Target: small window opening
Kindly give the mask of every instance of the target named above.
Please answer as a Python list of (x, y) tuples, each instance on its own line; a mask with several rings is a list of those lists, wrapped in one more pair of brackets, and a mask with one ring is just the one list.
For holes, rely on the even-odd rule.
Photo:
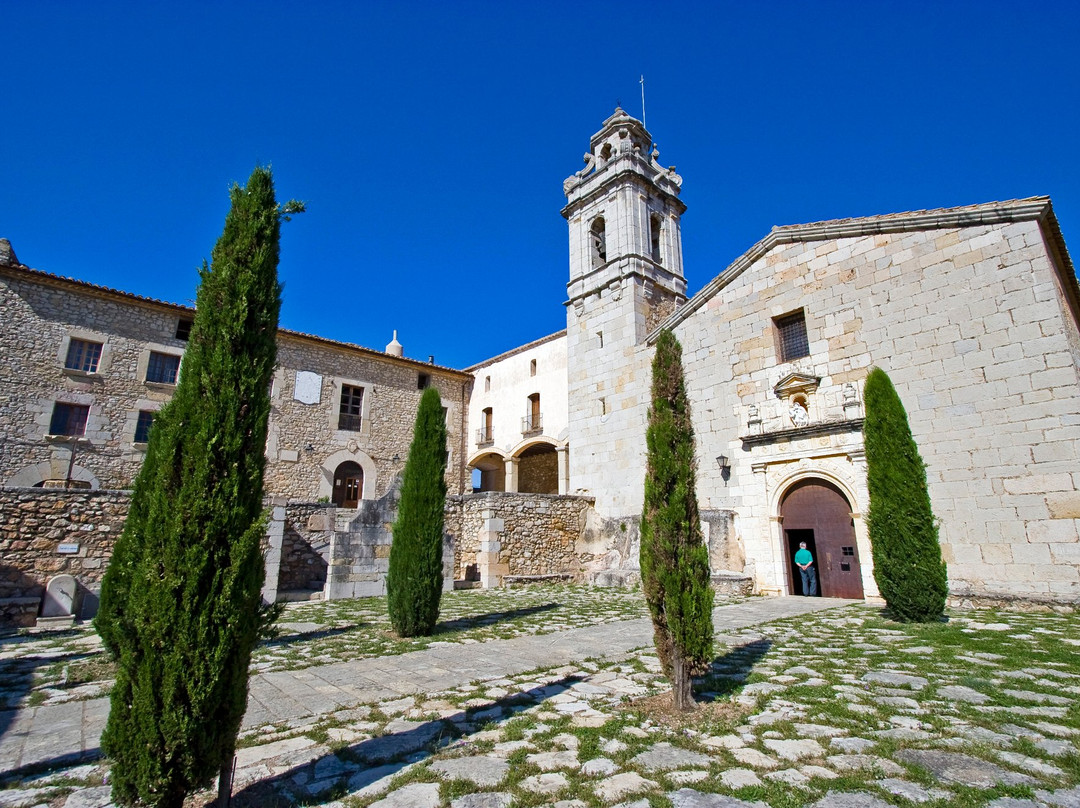
[(364, 389), (361, 387), (342, 384), (338, 426), (339, 430), (360, 431), (362, 426), (362, 410)]
[(72, 338), (69, 343), (65, 364), (66, 369), (79, 371), (87, 373), (97, 373), (102, 349), (102, 343), (94, 342)]
[(491, 377), (486, 375), (485, 380), (485, 392), (490, 392), (491, 388)]
[(175, 338), (182, 341), (188, 341), (193, 323), (193, 318), (180, 318), (178, 321), (175, 333)]
[(484, 444), (493, 442), (493, 431), (492, 427), (493, 419), (493, 409), (489, 407), (482, 410), (482, 426), (478, 429), (477, 440), (478, 444)]
[(660, 250), (661, 240), (661, 217), (656, 214), (650, 215), (650, 251), (651, 259), (657, 263), (661, 263), (661, 254)]
[(134, 440), (135, 443), (147, 443), (150, 431), (154, 418), (154, 411), (139, 411), (135, 429)]
[(89, 411), (89, 406), (59, 402), (55, 402), (49, 429), (49, 434), (54, 435), (77, 436), (84, 436), (86, 429)]
[(809, 356), (808, 341), (804, 311), (800, 310), (794, 313), (778, 318), (774, 320), (779, 350), (779, 358), (781, 362), (789, 362), (801, 358)]
[(600, 349), (604, 347), (604, 336), (602, 330), (596, 333)]
[(601, 150), (600, 156), (603, 161), (607, 161), (611, 159), (613, 153), (613, 149), (610, 143), (605, 143)]
[(146, 378), (147, 382), (171, 385), (176, 384), (181, 357), (175, 355), (160, 353), (151, 351), (147, 365)]
[(430, 384), (430, 375), (426, 373), (419, 373), (417, 383), (417, 389), (422, 390), (426, 389)]
[(599, 217), (593, 221), (590, 230), (590, 238), (592, 263), (593, 267), (602, 265), (607, 261), (606, 240), (606, 226), (603, 217)]
[(537, 371), (537, 363), (536, 359), (532, 359), (530, 363), (530, 376), (535, 376)]
[(608, 414), (606, 398), (600, 397), (598, 400), (600, 414), (602, 417)]
[(540, 408), (540, 393), (533, 393), (528, 396), (528, 408), (526, 417), (523, 420), (523, 432), (534, 432), (542, 430), (542, 420)]

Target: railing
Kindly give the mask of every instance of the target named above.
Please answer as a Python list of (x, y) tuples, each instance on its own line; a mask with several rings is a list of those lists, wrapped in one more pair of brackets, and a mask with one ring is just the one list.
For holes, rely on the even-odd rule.
[(362, 416), (339, 413), (338, 430), (354, 431), (359, 432), (362, 426)]
[(490, 426), (477, 429), (477, 445), (483, 445), (490, 444), (494, 441), (492, 428)]
[(525, 435), (542, 431), (543, 429), (541, 413), (531, 413), (522, 418), (522, 433)]

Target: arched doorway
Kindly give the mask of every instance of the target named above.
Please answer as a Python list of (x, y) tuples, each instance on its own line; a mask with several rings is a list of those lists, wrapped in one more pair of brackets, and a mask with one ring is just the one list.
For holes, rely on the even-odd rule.
[(548, 443), (537, 443), (527, 448), (518, 455), (518, 489), (519, 493), (558, 494), (559, 489), (558, 476), (558, 457), (556, 448)]
[(795, 483), (785, 494), (780, 509), (784, 539), (784, 547), (790, 594), (801, 594), (801, 579), (793, 559), (800, 541), (805, 541), (815, 560), (818, 574), (820, 595), (827, 597), (863, 599), (862, 578), (851, 507), (843, 493), (834, 485), (822, 479), (806, 479)]
[(505, 459), (497, 453), (487, 453), (473, 460), (469, 465), (477, 472), (473, 487), (474, 492), (505, 491)]
[(335, 471), (333, 483), (333, 491), (331, 499), (334, 504), (340, 507), (353, 509), (357, 508), (359, 502), (362, 497), (364, 475), (361, 467), (357, 462), (347, 461), (340, 464)]

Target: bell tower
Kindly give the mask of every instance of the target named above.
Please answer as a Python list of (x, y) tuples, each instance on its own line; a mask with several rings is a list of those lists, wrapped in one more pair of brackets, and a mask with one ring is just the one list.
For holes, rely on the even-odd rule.
[(569, 225), (570, 277), (567, 287), (567, 328), (570, 453), (569, 491), (586, 491), (597, 497), (596, 510), (605, 516), (618, 517), (640, 514), (645, 432), (651, 353), (645, 338), (686, 299), (686, 281), (683, 275), (680, 222), (685, 206), (679, 197), (682, 180), (674, 169), (661, 166), (650, 135), (641, 122), (617, 108), (591, 140), (583, 169), (563, 181), (568, 204), (561, 210)]

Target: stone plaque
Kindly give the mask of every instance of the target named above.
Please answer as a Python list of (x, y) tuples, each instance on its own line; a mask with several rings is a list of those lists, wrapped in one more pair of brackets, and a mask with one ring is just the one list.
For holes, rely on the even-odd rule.
[(79, 550), (79, 543), (60, 543), (56, 551), (60, 554), (77, 554)]
[(68, 616), (74, 614), (75, 597), (77, 592), (77, 581), (72, 575), (59, 575), (50, 580), (47, 585), (42, 608), (41, 617), (53, 617)]
[(318, 404), (321, 400), (321, 394), (322, 376), (313, 372), (301, 371), (297, 371), (295, 380), (294, 399), (305, 404)]

